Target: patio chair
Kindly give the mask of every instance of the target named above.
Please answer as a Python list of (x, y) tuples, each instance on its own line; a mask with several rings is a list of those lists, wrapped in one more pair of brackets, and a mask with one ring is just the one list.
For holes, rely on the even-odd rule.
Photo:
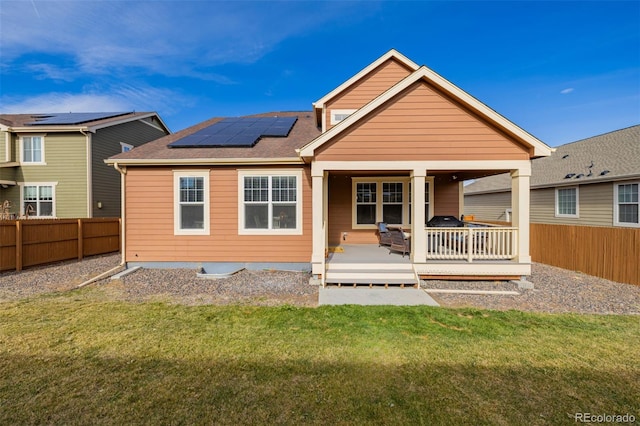
[(382, 222), (377, 222), (376, 225), (377, 225), (377, 229), (376, 234), (378, 238), (379, 243), (379, 247), (384, 245), (386, 246), (390, 246), (391, 244), (391, 234), (388, 228), (387, 227), (386, 223)]
[(402, 230), (397, 228), (388, 228), (391, 235), (391, 239), (390, 250), (389, 254), (391, 254), (391, 251), (395, 251), (402, 252), (403, 257), (410, 252), (410, 238), (406, 236)]

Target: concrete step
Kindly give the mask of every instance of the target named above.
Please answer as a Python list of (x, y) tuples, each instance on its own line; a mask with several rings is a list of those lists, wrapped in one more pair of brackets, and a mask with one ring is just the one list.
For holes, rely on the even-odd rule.
[(366, 286), (373, 287), (383, 286), (388, 287), (388, 286), (413, 287), (417, 287), (418, 283), (414, 280), (398, 279), (361, 278), (355, 279), (349, 279), (345, 280), (341, 279), (330, 279), (328, 277), (325, 281), (325, 285), (329, 286), (352, 287)]

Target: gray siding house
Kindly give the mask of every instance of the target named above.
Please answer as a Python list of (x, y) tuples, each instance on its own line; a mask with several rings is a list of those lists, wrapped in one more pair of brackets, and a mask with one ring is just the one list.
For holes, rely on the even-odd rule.
[[(532, 161), (532, 173), (530, 181), (530, 223), (538, 223), (614, 227), (640, 227), (640, 125), (623, 129), (557, 147), (550, 157), (539, 158)], [(500, 174), (479, 179), (464, 187), (464, 215), (473, 215), (476, 220), (510, 221), (511, 199), (510, 189), (511, 177), (507, 174)]]
[(0, 114), (0, 204), (8, 201), (10, 218), (23, 216), (48, 218), (99, 217), (118, 217), (121, 213), (121, 186), (119, 173), (104, 163), (105, 159), (171, 133), (158, 115), (153, 112), (128, 112), (112, 113), (15, 114)]

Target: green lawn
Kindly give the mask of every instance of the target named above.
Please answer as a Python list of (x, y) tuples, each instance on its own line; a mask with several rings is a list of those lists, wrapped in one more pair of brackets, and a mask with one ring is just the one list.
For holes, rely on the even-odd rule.
[(77, 292), (0, 304), (0, 424), (447, 424), (574, 424), (573, 413), (631, 414), (640, 419), (640, 352), (640, 318), (629, 316), (551, 315), (422, 307), (324, 307), (318, 308), (185, 306), (107, 302), (95, 297), (96, 290), (87, 289)]

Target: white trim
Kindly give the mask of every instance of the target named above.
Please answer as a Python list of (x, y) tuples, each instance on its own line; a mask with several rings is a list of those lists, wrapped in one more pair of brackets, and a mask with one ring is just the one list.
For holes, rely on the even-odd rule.
[(312, 164), (312, 176), (322, 175), (323, 171), (340, 170), (359, 171), (374, 170), (378, 171), (393, 170), (395, 171), (402, 170), (410, 171), (423, 169), (428, 170), (454, 170), (458, 171), (467, 170), (518, 170), (522, 174), (531, 175), (531, 160), (466, 160), (462, 161), (450, 160), (443, 161), (431, 160), (426, 161), (314, 161)]
[[(555, 217), (564, 218), (579, 218), (579, 186), (572, 186), (570, 187), (565, 187), (555, 188)], [(560, 207), (559, 198), (559, 191), (569, 190), (571, 189), (575, 189), (575, 214), (563, 214), (559, 212)]]
[[(42, 133), (35, 133), (33, 134), (23, 134), (19, 136), (19, 161), (22, 166), (39, 166), (46, 165), (45, 154), (45, 138), (46, 134)], [(32, 138), (37, 137), (41, 137), (41, 161), (35, 162), (24, 162), (24, 138), (26, 137)]]
[[(19, 201), (20, 205), (20, 216), (25, 216), (24, 205), (24, 186), (35, 186), (37, 187), (48, 186), (52, 187), (52, 216), (29, 216), (32, 218), (57, 218), (57, 211), (56, 206), (57, 202), (56, 197), (56, 187), (58, 184), (58, 182), (16, 182), (20, 189)], [(38, 191), (38, 200), (39, 198), (39, 189)]]
[(10, 162), (11, 160), (11, 133), (7, 131), (5, 131), (5, 162)]
[(124, 116), (113, 117), (113, 120), (105, 123), (94, 125), (90, 125), (86, 127), (89, 131), (94, 132), (100, 129), (122, 124), (134, 121), (137, 121), (154, 116), (157, 118), (160, 123), (164, 126), (166, 131), (170, 134), (172, 133), (162, 120), (158, 114), (154, 112), (146, 113), (139, 113), (131, 112), (130, 114), (138, 114), (136, 115), (123, 118)]
[[(330, 123), (331, 125), (335, 125), (341, 122), (346, 119), (349, 115), (353, 114), (357, 109), (331, 109), (330, 112)], [(336, 115), (344, 115), (348, 116), (344, 118), (343, 119), (339, 120), (336, 119)]]
[(325, 143), (346, 130), (373, 111), (392, 99), (415, 82), (423, 79), (441, 89), (446, 93), (465, 104), (509, 132), (534, 149), (533, 156), (549, 156), (554, 150), (507, 119), (425, 66), (423, 66), (345, 119), (343, 125), (333, 127), (297, 151), (301, 157), (312, 157), (316, 149)]
[(86, 152), (87, 156), (86, 160), (87, 168), (86, 172), (87, 174), (86, 178), (87, 180), (87, 217), (92, 219), (93, 215), (93, 196), (92, 173), (92, 133), (84, 133), (86, 140)]
[[(134, 145), (122, 142), (119, 142), (121, 149), (120, 148), (121, 153), (127, 152), (133, 149), (134, 147)], [(126, 151), (123, 149), (128, 148), (128, 150)]]
[[(303, 170), (299, 169), (238, 169), (238, 235), (303, 235), (303, 194), (302, 190), (303, 182)], [(268, 204), (270, 213), (268, 214), (269, 220), (268, 229), (245, 229), (244, 178), (249, 176), (264, 177), (269, 177), (269, 199)], [(278, 176), (292, 176), (296, 177), (296, 228), (274, 228), (271, 220), (273, 217), (273, 203), (271, 200), (271, 178)]]
[[(174, 235), (210, 235), (210, 170), (173, 170), (173, 184), (174, 200), (173, 205), (174, 227)], [(181, 229), (180, 188), (180, 177), (198, 177), (203, 178), (203, 220), (204, 224), (202, 229)]]
[(618, 193), (620, 185), (630, 185), (637, 184), (639, 193), (638, 195), (639, 199), (638, 205), (640, 211), (640, 181), (628, 181), (624, 182), (613, 183), (614, 187), (613, 212), (613, 226), (620, 227), (627, 227), (640, 228), (640, 217), (639, 219), (639, 223), (623, 222), (619, 222), (619, 210)]

